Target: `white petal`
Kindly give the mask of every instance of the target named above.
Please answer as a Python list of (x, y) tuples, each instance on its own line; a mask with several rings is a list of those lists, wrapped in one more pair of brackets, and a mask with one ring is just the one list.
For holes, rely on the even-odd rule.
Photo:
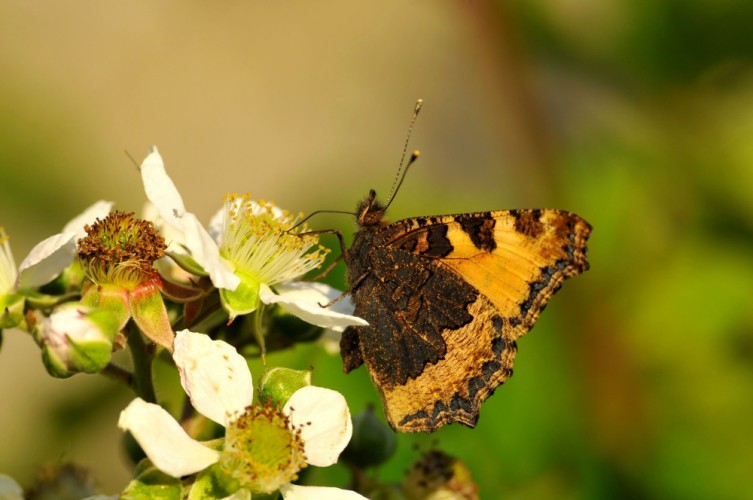
[(246, 360), (230, 345), (222, 341), (213, 341), (207, 335), (184, 330), (176, 333), (173, 358), (179, 370), (183, 388), (189, 396), (194, 407), (205, 416), (222, 425), (226, 425), (229, 416), (231, 421), (251, 403), (253, 398), (253, 388), (251, 376)]
[(365, 500), (369, 499), (355, 492), (332, 487), (303, 486), (288, 484), (279, 489), (284, 500), (356, 500), (360, 499)]
[(148, 457), (157, 468), (173, 477), (179, 477), (200, 471), (217, 462), (220, 453), (205, 446), (189, 437), (174, 418), (159, 405), (148, 403), (137, 397), (121, 413), (118, 424), (121, 429), (129, 431), (140, 445)]
[(4, 474), (0, 474), (0, 499), (7, 500), (23, 500), (23, 489), (18, 483), (9, 476)]
[(2, 228), (0, 228), (0, 295), (11, 293), (16, 287), (18, 278), (18, 274), (8, 238)]
[(104, 219), (110, 212), (114, 202), (104, 201), (100, 201), (96, 202), (79, 215), (75, 217), (63, 228), (63, 233), (72, 232), (76, 233), (75, 239), (77, 240), (86, 236), (87, 234), (84, 228), (85, 225), (94, 223), (98, 219)]
[(76, 235), (73, 231), (54, 235), (37, 244), (19, 266), (19, 286), (23, 288), (40, 286), (49, 282), (60, 274), (66, 267), (72, 263), (76, 254), (75, 239)]
[(186, 212), (183, 217), (185, 244), (193, 257), (209, 275), (215, 287), (231, 290), (235, 290), (240, 283), (240, 279), (227, 264), (220, 254), (218, 246), (207, 231), (198, 220), (194, 214)]
[(152, 146), (150, 153), (142, 163), (140, 169), (145, 192), (148, 198), (155, 206), (164, 220), (177, 229), (182, 230), (183, 226), (182, 218), (186, 210), (182, 198), (174, 184), (166, 172), (162, 158), (158, 151), (156, 146)]
[(260, 292), (260, 299), (266, 304), (276, 303), (281, 305), (285, 310), (309, 323), (325, 328), (340, 329), (352, 325), (365, 326), (369, 323), (358, 317), (351, 315), (353, 308), (350, 302), (343, 303), (346, 299), (342, 300), (330, 307), (324, 308), (319, 304), (325, 304), (341, 295), (339, 291), (322, 283), (306, 282), (295, 282), (277, 286), (278, 294), (274, 293), (268, 286), (262, 285)]
[(224, 205), (211, 217), (209, 224), (207, 228), (208, 232), (212, 238), (217, 243), (218, 247), (222, 245), (222, 234), (224, 229), (225, 217), (227, 211)]
[(351, 439), (353, 429), (350, 413), (344, 397), (336, 391), (314, 386), (306, 386), (295, 392), (285, 405), (283, 411), (288, 414), (292, 425), (301, 429), (305, 453), (309, 464), (317, 466), (328, 466), (336, 463), (340, 454)]

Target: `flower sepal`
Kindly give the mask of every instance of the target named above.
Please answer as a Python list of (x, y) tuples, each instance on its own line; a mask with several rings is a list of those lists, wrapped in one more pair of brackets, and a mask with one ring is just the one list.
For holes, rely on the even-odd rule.
[(188, 303), (196, 301), (208, 295), (208, 291), (198, 286), (190, 286), (174, 282), (163, 277), (161, 279), (161, 290), (163, 295), (174, 302), (181, 303)]
[(190, 255), (172, 251), (166, 251), (166, 255), (180, 268), (185, 271), (196, 276), (205, 277), (210, 276), (199, 263)]
[(125, 326), (130, 317), (129, 295), (127, 289), (121, 286), (112, 284), (106, 284), (96, 285), (90, 282), (89, 285), (84, 288), (81, 300), (82, 305), (109, 311), (117, 319), (119, 327), (118, 330), (122, 330)]
[(236, 271), (236, 275), (241, 279), (240, 283), (235, 290), (223, 289), (219, 289), (221, 301), (224, 309), (227, 311), (231, 321), (237, 316), (248, 314), (257, 310), (261, 303), (260, 294), (260, 290), (261, 284), (259, 280), (247, 273), (240, 271)]
[(24, 310), (26, 301), (24, 295), (17, 293), (13, 293), (5, 295), (0, 295), (0, 330), (4, 329), (20, 327), (24, 320)]
[(58, 305), (78, 299), (79, 293), (70, 293), (62, 295), (51, 295), (34, 291), (23, 291), (27, 303), (32, 309), (43, 310), (48, 310)]
[(173, 348), (173, 342), (175, 337), (160, 290), (160, 279), (150, 279), (142, 282), (131, 291), (130, 298), (131, 314), (138, 327), (149, 339), (172, 352)]
[(156, 468), (148, 459), (144, 459), (139, 463), (133, 480), (129, 483), (121, 494), (121, 498), (143, 498), (171, 500), (184, 497), (184, 489), (180, 478), (174, 478)]
[(280, 367), (275, 367), (265, 371), (261, 379), (258, 398), (262, 404), (270, 403), (275, 406), (282, 408), (296, 391), (304, 387), (311, 385), (311, 370), (296, 370)]
[(198, 473), (195, 481), (190, 487), (188, 493), (188, 500), (213, 499), (224, 499), (237, 492), (241, 487), (239, 482), (228, 474), (224, 472), (218, 464), (215, 464)]

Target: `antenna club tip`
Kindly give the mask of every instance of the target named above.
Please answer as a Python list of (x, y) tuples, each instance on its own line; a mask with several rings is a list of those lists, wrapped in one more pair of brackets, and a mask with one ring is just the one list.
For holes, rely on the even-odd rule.
[(412, 153), (412, 158), (417, 159), (421, 154), (419, 150), (414, 150)]
[(419, 99), (421, 98), (417, 99), (415, 107), (415, 112), (417, 113), (421, 110), (423, 103), (423, 99)]

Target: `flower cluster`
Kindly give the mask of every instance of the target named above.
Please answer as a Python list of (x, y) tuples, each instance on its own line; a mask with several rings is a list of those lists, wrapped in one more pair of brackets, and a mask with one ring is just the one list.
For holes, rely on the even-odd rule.
[[(129, 387), (135, 395), (121, 413), (116, 426), (128, 433), (134, 468), (134, 479), (112, 498), (96, 495), (95, 481), (76, 464), (54, 464), (36, 484), (25, 490), (10, 477), (0, 474), (0, 498), (105, 498), (274, 499), (364, 499), (361, 493), (380, 498), (456, 498), (456, 492), (475, 499), (474, 487), (461, 463), (450, 459), (421, 461), (403, 484), (384, 485), (368, 478), (364, 471), (384, 463), (395, 452), (395, 435), (368, 410), (352, 418), (344, 396), (333, 390), (312, 385), (312, 371), (266, 366), (266, 354), (317, 338), (328, 351), (345, 327), (369, 324), (353, 314), (353, 304), (339, 290), (305, 277), (323, 264), (328, 252), (301, 218), (269, 202), (229, 193), (206, 226), (189, 210), (167, 173), (160, 153), (153, 147), (139, 169), (147, 199), (142, 213), (114, 210), (112, 202), (98, 201), (64, 227), (62, 231), (37, 244), (17, 267), (6, 232), (0, 227), (0, 338), (5, 329), (25, 330), (40, 348), (42, 363), (50, 375), (63, 379), (80, 373), (102, 374)], [(306, 484), (308, 467), (330, 467), (343, 461), (351, 473), (350, 489)], [(153, 366), (166, 363), (180, 385), (166, 390)], [(255, 385), (249, 368), (265, 369)]]
[[(335, 464), (350, 440), (354, 428), (345, 398), (336, 391), (311, 385), (311, 372), (269, 367), (255, 393), (248, 361), (239, 351), (264, 355), (269, 340), (296, 335), (289, 330), (305, 323), (320, 331), (341, 332), (346, 326), (366, 324), (345, 300), (323, 308), (342, 292), (323, 284), (303, 280), (306, 273), (320, 267), (328, 251), (299, 219), (270, 202), (253, 200), (247, 195), (228, 195), (206, 227), (188, 210), (165, 168), (158, 150), (154, 147), (140, 168), (147, 201), (144, 218), (133, 212), (113, 211), (113, 202), (98, 201), (64, 227), (62, 232), (40, 242), (17, 267), (8, 236), (0, 227), (0, 329), (16, 328), (29, 332), (40, 348), (44, 365), (51, 375), (62, 378), (81, 373), (103, 373), (132, 387), (136, 397), (122, 412), (117, 426), (133, 435), (146, 456), (122, 495), (132, 498), (247, 498), (281, 493), (284, 498), (365, 498), (355, 492), (331, 487), (300, 485), (300, 472), (310, 466), (326, 467)], [(158, 357), (171, 359), (182, 385), (186, 404), (177, 420), (157, 397), (151, 364)], [(22, 489), (8, 476), (0, 476), (0, 497), (22, 497)], [(113, 352), (128, 348), (132, 363), (113, 362)], [(289, 313), (304, 323), (286, 323), (277, 319)], [(290, 345), (275, 340), (271, 346)]]

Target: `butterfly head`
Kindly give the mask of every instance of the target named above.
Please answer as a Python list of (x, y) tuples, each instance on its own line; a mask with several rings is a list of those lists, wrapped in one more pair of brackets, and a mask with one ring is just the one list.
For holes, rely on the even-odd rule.
[(383, 218), (386, 208), (376, 198), (376, 192), (372, 189), (366, 199), (359, 203), (356, 213), (357, 223), (362, 227), (371, 227), (375, 228), (386, 224), (386, 222)]

